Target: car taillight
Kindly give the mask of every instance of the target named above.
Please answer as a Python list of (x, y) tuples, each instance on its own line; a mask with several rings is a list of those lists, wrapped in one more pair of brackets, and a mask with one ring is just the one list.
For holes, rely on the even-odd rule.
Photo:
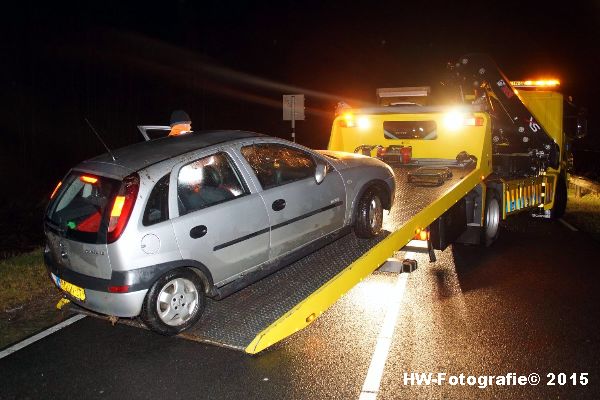
[(139, 188), (139, 176), (136, 174), (132, 174), (124, 179), (118, 194), (114, 200), (110, 214), (107, 241), (111, 243), (117, 240), (122, 233), (129, 219), (134, 206)]
[(52, 193), (50, 197), (50, 199), (53, 199), (56, 194), (61, 186), (62, 186), (62, 181), (59, 181)]
[(386, 153), (386, 148), (382, 146), (378, 146), (377, 149), (376, 154), (377, 158), (379, 158), (383, 157)]

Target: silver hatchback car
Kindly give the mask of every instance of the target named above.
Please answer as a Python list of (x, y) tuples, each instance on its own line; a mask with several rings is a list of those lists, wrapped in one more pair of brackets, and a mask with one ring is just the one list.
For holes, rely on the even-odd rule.
[(357, 236), (366, 238), (375, 236), (381, 231), (383, 210), (392, 208), (395, 190), (393, 170), (380, 160), (355, 154), (312, 150), (284, 140), (245, 131), (210, 131), (138, 143), (83, 162), (71, 170), (55, 189), (45, 215), (44, 228), (47, 242), (43, 256), (52, 280), (76, 304), (99, 313), (121, 317), (140, 317), (149, 328), (164, 335), (179, 333), (199, 321), (207, 297), (220, 299), (280, 269), (346, 233), (353, 227)]

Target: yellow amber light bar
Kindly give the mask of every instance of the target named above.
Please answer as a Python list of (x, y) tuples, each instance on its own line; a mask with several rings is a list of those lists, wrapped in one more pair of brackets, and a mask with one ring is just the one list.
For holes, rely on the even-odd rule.
[(514, 87), (555, 87), (559, 85), (560, 85), (560, 81), (556, 79), (548, 79), (546, 80), (535, 80), (515, 81), (511, 81), (511, 85)]

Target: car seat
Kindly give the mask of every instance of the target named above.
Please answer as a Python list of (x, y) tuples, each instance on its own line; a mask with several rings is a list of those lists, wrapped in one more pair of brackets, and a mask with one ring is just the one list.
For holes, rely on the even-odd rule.
[(208, 165), (203, 168), (203, 174), (202, 187), (219, 187), (222, 183), (222, 178), (219, 172), (213, 165)]

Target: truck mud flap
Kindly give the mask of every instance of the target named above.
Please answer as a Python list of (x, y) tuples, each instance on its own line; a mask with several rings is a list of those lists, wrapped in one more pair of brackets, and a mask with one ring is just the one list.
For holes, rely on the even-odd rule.
[[(451, 168), (452, 176), (439, 186), (431, 187), (417, 187), (408, 183), (407, 176), (410, 168), (398, 166), (395, 170), (397, 187), (395, 205), (392, 211), (384, 216), (384, 233), (376, 238), (368, 240), (358, 238), (352, 233), (345, 236), (273, 274), (219, 301), (208, 300), (204, 314), (199, 322), (179, 336), (183, 338), (255, 354), (264, 350), (309, 325), (341, 297), (386, 261), (388, 257), (408, 243), (415, 236), (415, 230), (428, 226), (481, 181), (478, 169)], [(135, 319), (119, 319), (119, 323), (142, 327), (142, 323)]]

